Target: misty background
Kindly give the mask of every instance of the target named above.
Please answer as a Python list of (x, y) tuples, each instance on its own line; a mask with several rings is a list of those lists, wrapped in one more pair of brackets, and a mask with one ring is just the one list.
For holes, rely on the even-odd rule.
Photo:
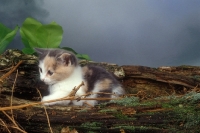
[[(32, 17), (45, 24), (55, 21), (62, 26), (64, 31), (63, 39), (61, 46), (66, 46), (72, 48), (79, 53), (88, 54), (92, 60), (99, 62), (106, 62), (115, 63), (119, 65), (140, 65), (153, 67), (166, 66), (191, 65), (200, 65), (200, 0), (85, 0), (83, 1), (73, 0), (19, 0), (0, 0), (0, 22), (12, 29), (17, 25), (21, 26), (23, 21), (28, 17)], [(23, 46), (19, 34), (8, 47), (21, 49)]]

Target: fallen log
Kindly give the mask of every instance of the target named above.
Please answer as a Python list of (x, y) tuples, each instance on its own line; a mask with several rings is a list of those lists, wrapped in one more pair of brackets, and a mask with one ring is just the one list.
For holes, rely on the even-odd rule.
[(42, 96), (48, 94), (46, 85), (40, 82), (37, 64), (37, 57), (33, 55), (24, 55), (18, 50), (7, 50), (0, 58), (0, 69), (1, 81), (0, 86), (1, 90), (0, 97), (0, 132), (31, 132), (35, 133), (48, 132), (78, 132), (82, 133), (87, 132), (137, 132), (141, 133), (148, 132), (162, 133), (171, 132), (198, 132), (199, 130), (200, 119), (199, 102), (200, 97), (199, 88), (200, 79), (199, 74), (200, 67), (190, 66), (167, 67), (153, 68), (142, 66), (118, 66), (114, 64), (104, 63), (99, 63), (88, 61), (80, 61), (81, 65), (91, 64), (101, 66), (116, 75), (119, 81), (123, 84), (127, 94), (121, 99), (98, 105), (94, 107), (86, 106), (82, 107), (74, 106), (56, 106), (44, 107), (40, 102), (41, 97), (37, 90), (41, 92)]

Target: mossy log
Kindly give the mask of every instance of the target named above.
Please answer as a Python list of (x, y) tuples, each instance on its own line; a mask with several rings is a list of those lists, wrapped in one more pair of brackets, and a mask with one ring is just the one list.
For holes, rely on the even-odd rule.
[[(7, 50), (0, 58), (0, 69), (1, 81), (0, 85), (1, 89), (0, 100), (0, 132), (28, 132), (43, 133), (52, 131), (55, 132), (63, 132), (66, 127), (77, 130), (78, 133), (95, 132), (119, 132), (123, 133), (134, 132), (140, 133), (149, 132), (159, 133), (178, 132), (199, 132), (200, 126), (200, 106), (199, 102), (200, 96), (199, 90), (200, 78), (200, 67), (190, 66), (166, 67), (153, 68), (141, 66), (118, 66), (114, 64), (89, 62), (85, 61), (80, 62), (81, 65), (92, 64), (101, 66), (116, 75), (116, 76), (123, 85), (127, 93), (122, 99), (113, 101), (92, 107), (87, 106), (83, 107), (71, 106), (54, 106), (46, 107), (47, 114), (43, 105), (37, 104), (33, 105), (32, 103), (39, 103), (40, 97), (38, 90), (44, 95), (48, 94), (46, 85), (40, 82), (37, 64), (37, 57), (33, 55), (24, 55), (18, 50)], [(22, 62), (17, 68), (15, 66), (22, 60)], [(13, 71), (9, 73), (12, 69)]]

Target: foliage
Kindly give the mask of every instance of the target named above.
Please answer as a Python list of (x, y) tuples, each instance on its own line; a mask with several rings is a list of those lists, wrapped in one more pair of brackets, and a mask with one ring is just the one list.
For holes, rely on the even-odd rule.
[(75, 54), (77, 58), (81, 59), (90, 60), (90, 57), (86, 54), (80, 54), (75, 51), (71, 48), (67, 47), (63, 47), (61, 48), (69, 51), (70, 51)]
[[(55, 22), (51, 22), (50, 24), (44, 25), (42, 24), (38, 21), (32, 18), (27, 18), (23, 23), (22, 27), (20, 29), (20, 33), (23, 44), (24, 42), (25, 47), (22, 51), (27, 54), (32, 54), (34, 53), (34, 49), (32, 49), (36, 47), (39, 48), (60, 48), (59, 46), (62, 40), (63, 36), (63, 31), (62, 27)], [(79, 54), (71, 48), (67, 47), (65, 47), (61, 48), (72, 52), (79, 58), (89, 60), (89, 56), (84, 54)]]
[[(20, 31), (21, 39), (24, 45), (24, 48), (22, 49), (23, 53), (28, 54), (33, 54), (35, 53), (34, 49), (35, 47), (40, 48), (61, 48), (59, 47), (63, 37), (63, 31), (62, 27), (55, 22), (52, 22), (49, 24), (44, 25), (38, 21), (32, 18), (27, 18), (23, 23), (21, 29), (20, 27)], [(6, 47), (12, 40), (16, 34), (19, 28), (17, 25), (14, 30), (12, 30), (0, 23), (0, 52), (1, 54), (4, 50), (5, 52)], [(64, 47), (60, 49), (64, 49), (72, 52), (80, 59), (90, 60), (89, 56), (85, 54), (80, 54), (71, 48), (67, 47)]]
[(8, 28), (2, 24), (0, 22), (0, 54), (4, 52), (9, 43), (12, 41), (16, 34), (19, 28), (17, 25), (14, 30), (12, 30)]
[(35, 47), (42, 48), (58, 48), (62, 40), (62, 36), (63, 32), (62, 27), (55, 22), (53, 22), (47, 25), (43, 25), (38, 21), (32, 18), (27, 18), (20, 29), (20, 33), (23, 44), (24, 42), (25, 47), (22, 51), (27, 54), (33, 54), (34, 52), (33, 48)]

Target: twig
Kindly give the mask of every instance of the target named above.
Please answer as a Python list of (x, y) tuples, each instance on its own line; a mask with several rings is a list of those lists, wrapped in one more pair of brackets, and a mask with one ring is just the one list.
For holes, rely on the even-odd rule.
[(85, 104), (91, 107), (95, 107), (94, 106), (85, 101), (84, 104)]
[(84, 86), (84, 82), (82, 81), (80, 85), (77, 87), (75, 86), (74, 88), (67, 97), (75, 96), (76, 93), (83, 84)]
[(4, 124), (0, 124), (5, 127), (9, 133), (11, 133), (7, 126), (1, 118), (0, 121)]
[(2, 111), (12, 122), (15, 126), (17, 130), (18, 130), (24, 133), (28, 133), (27, 132), (19, 128), (19, 127), (13, 119), (4, 111)]
[[(10, 106), (12, 107), (13, 99), (13, 94), (15, 86), (17, 80), (18, 74), (18, 70), (17, 70), (14, 82), (12, 87), (11, 100)], [(11, 114), (13, 121), (13, 123), (14, 121), (16, 126), (17, 124), (17, 128), (20, 128), (23, 129), (23, 127), (16, 123), (15, 118), (14, 120), (13, 110), (11, 108)], [(21, 127), (19, 127), (19, 126), (20, 126)]]
[[(10, 102), (11, 100), (10, 104), (11, 110), (11, 116), (12, 114), (11, 118), (5, 111), (1, 111), (12, 121), (12, 123), (16, 126), (12, 128), (15, 128), (20, 131), (24, 133), (27, 133), (25, 131), (18, 126), (14, 118), (12, 107), (13, 95), (14, 90), (18, 74), (18, 69), (17, 71), (14, 82), (12, 88), (11, 98)], [(8, 72), (0, 78), (0, 82), (1, 81), (7, 77), (13, 72), (17, 69), (17, 67), (23, 62), (21, 61), (19, 62), (17, 62), (19, 63)], [(9, 129), (8, 131), (10, 132)], [(6, 127), (7, 129), (7, 126)]]
[(96, 100), (100, 101), (107, 100), (118, 100), (122, 98), (79, 98), (86, 95), (78, 96), (80, 97), (70, 96), (71, 95), (75, 95), (75, 92), (77, 92), (79, 88), (83, 85), (83, 81), (78, 87), (73, 89), (67, 97), (57, 99), (46, 101), (33, 103), (21, 105), (18, 105), (10, 107), (1, 107), (0, 110), (1, 111), (9, 110), (14, 109), (12, 110), (17, 109), (28, 107), (31, 106), (38, 105), (46, 103), (56, 102), (56, 101), (71, 100), (78, 100), (76, 99), (81, 100)]
[(114, 93), (110, 93), (102, 92), (89, 92), (85, 94), (80, 96), (81, 97), (86, 97), (90, 95), (99, 94), (112, 95), (117, 96), (115, 97), (120, 97), (118, 96)]
[(13, 68), (13, 65), (12, 67), (6, 68), (2, 70), (0, 70), (0, 72), (5, 71), (6, 71)]
[[(63, 98), (51, 100), (42, 102), (33, 103), (21, 105), (18, 105), (10, 107), (2, 107), (1, 106), (0, 111), (4, 111), (14, 109), (12, 110), (16, 109), (19, 109), (32, 106), (36, 105), (40, 105), (41, 104), (54, 102), (58, 101), (69, 100), (76, 100), (76, 98), (74, 97), (70, 97), (66, 98)], [(97, 100), (101, 101), (108, 100), (118, 100), (122, 98), (81, 98), (81, 100)]]
[(7, 77), (13, 72), (17, 69), (17, 68), (23, 61), (22, 60), (18, 62), (16, 66), (15, 66), (8, 72), (2, 76), (0, 77), (0, 81), (2, 81)]
[[(51, 133), (53, 133), (50, 123), (49, 117), (45, 106), (43, 106), (44, 108), (47, 119), (48, 125)], [(42, 98), (40, 91), (36, 88), (41, 98)]]
[[(14, 82), (12, 88), (11, 98), (10, 103), (11, 108), (12, 107), (13, 95), (14, 90), (17, 78), (18, 74), (18, 69), (17, 71)], [(11, 111), (11, 113), (13, 121), (14, 122), (15, 122), (13, 112), (12, 108)], [(16, 122), (15, 125), (17, 125)]]

